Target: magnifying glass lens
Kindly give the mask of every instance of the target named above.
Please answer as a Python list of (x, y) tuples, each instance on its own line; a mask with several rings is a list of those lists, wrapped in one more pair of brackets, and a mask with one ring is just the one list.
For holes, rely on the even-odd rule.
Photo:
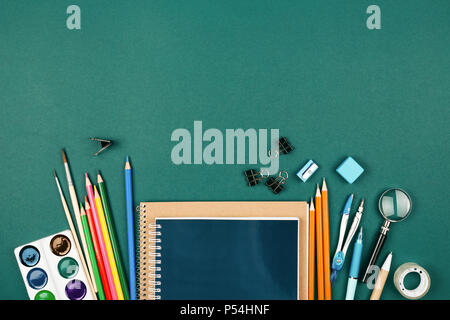
[(379, 204), (379, 208), (382, 215), (388, 220), (395, 222), (400, 221), (406, 218), (409, 214), (411, 210), (411, 200), (409, 196), (403, 191), (399, 189), (390, 189), (383, 193), (380, 199)]

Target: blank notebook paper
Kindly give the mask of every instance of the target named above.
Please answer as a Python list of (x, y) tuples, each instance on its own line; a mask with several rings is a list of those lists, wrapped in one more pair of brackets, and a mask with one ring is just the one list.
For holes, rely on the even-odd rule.
[[(307, 224), (303, 217), (307, 217), (307, 205), (301, 202), (292, 202), (285, 205), (285, 211), (274, 212), (275, 206), (271, 202), (247, 203), (232, 202), (141, 203), (140, 210), (139, 253), (138, 259), (139, 275), (139, 299), (168, 299), (216, 300), (287, 299), (305, 299), (307, 275), (307, 252), (305, 248)], [(278, 209), (283, 207), (279, 201)]]
[(201, 219), (157, 219), (156, 224), (161, 226), (161, 250), (156, 251), (161, 254), (160, 275), (159, 296), (164, 299), (297, 299), (298, 285), (297, 277), (298, 271), (298, 220), (293, 218), (288, 220), (226, 219), (209, 220)]

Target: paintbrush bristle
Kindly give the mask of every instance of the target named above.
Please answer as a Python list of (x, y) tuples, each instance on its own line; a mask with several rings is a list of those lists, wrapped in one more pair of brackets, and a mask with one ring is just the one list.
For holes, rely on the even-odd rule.
[(62, 149), (62, 156), (64, 163), (67, 163), (67, 159), (64, 149)]

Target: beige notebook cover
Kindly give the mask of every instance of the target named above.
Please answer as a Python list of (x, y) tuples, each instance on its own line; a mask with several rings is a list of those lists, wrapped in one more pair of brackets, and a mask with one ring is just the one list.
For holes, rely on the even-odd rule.
[(307, 288), (308, 280), (308, 203), (299, 201), (285, 201), (281, 202), (140, 202), (139, 232), (138, 273), (139, 274), (138, 287), (139, 299), (143, 300), (152, 299), (157, 295), (153, 284), (159, 280), (156, 277), (158, 265), (154, 263), (159, 259), (155, 254), (155, 249), (159, 244), (154, 242), (157, 240), (158, 230), (155, 223), (156, 218), (178, 217), (182, 218), (193, 217), (294, 217), (299, 219), (299, 259), (298, 296), (300, 300), (306, 300), (308, 296)]

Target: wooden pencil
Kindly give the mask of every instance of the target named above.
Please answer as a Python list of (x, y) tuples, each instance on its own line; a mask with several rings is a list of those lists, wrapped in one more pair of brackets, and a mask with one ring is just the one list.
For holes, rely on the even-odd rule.
[(309, 249), (308, 247), (309, 252), (308, 265), (309, 266), (308, 273), (308, 300), (314, 300), (315, 274), (315, 211), (313, 199), (311, 197), (309, 212)]
[(99, 244), (103, 262), (105, 269), (109, 287), (111, 294), (113, 300), (117, 300), (118, 298), (112, 273), (111, 266), (109, 261), (105, 242), (104, 237), (102, 232), (100, 220), (95, 201), (93, 187), (86, 172), (85, 176), (86, 180), (86, 188), (94, 221), (95, 228)]
[(325, 178), (323, 178), (322, 189), (322, 212), (323, 220), (322, 218), (323, 228), (323, 254), (324, 258), (323, 262), (324, 268), (324, 282), (325, 300), (331, 300), (331, 290), (330, 267), (330, 250), (329, 227), (329, 218), (328, 195), (328, 191), (326, 183)]
[(317, 250), (316, 248), (317, 256), (317, 282), (318, 300), (324, 300), (324, 274), (323, 269), (324, 271), (323, 264), (323, 233), (322, 214), (322, 210), (321, 195), (318, 184), (317, 186), (315, 198), (316, 216), (316, 236)]
[(390, 252), (383, 264), (380, 270), (376, 279), (375, 285), (373, 289), (372, 293), (370, 297), (370, 300), (379, 300), (383, 290), (386, 281), (390, 270), (392, 259), (392, 252)]
[(105, 216), (106, 221), (109, 234), (116, 263), (123, 294), (125, 300), (130, 300), (129, 292), (125, 270), (122, 262), (120, 249), (115, 230), (110, 207), (108, 199), (107, 194), (105, 183), (100, 173), (98, 173), (97, 178), (98, 185)]
[[(94, 275), (92, 265), (88, 251), (87, 245), (85, 239), (84, 231), (82, 225), (80, 214), (79, 205), (74, 185), (72, 179), (70, 169), (66, 155), (64, 149), (62, 149), (62, 156), (66, 175), (66, 179), (68, 184), (69, 193), (72, 203), (72, 207), (77, 225), (77, 227), (83, 249), (89, 272), (87, 276), (91, 277), (92, 282), (94, 286), (95, 292), (97, 292), (97, 288), (94, 279)], [(73, 236), (77, 236), (76, 232)]]
[(125, 176), (126, 206), (127, 227), (128, 243), (128, 250), (129, 272), (130, 298), (132, 300), (136, 300), (136, 276), (135, 253), (134, 223), (133, 212), (133, 206), (132, 185), (131, 166), (129, 161), (129, 157), (127, 155), (124, 172)]
[(68, 206), (61, 188), (60, 183), (55, 170), (54, 172), (54, 176), (59, 193), (61, 202), (65, 213), (68, 224), (75, 242), (75, 246), (78, 252), (83, 269), (86, 275), (87, 281), (90, 288), (92, 292), (94, 300), (97, 300), (96, 292), (95, 292), (93, 283), (91, 278), (90, 278), (88, 269), (84, 258), (80, 244), (78, 240), (73, 222), (71, 216)]
[(124, 300), (124, 298), (120, 281), (113, 251), (108, 230), (104, 213), (103, 207), (100, 196), (95, 185), (94, 188), (94, 197), (101, 227), (101, 229), (105, 243), (108, 259), (110, 265), (114, 283), (118, 298), (118, 300)]
[(105, 300), (106, 298), (103, 287), (96, 258), (91, 236), (87, 219), (85, 210), (82, 204), (80, 202), (80, 214), (81, 220), (86, 238), (86, 241), (91, 261), (94, 274), (94, 280), (96, 283), (99, 300)]
[(103, 288), (105, 294), (106, 300), (112, 300), (112, 298), (106, 273), (101, 253), (100, 246), (98, 242), (93, 215), (87, 197), (85, 197), (85, 201), (86, 215), (94, 249), (95, 255), (99, 269), (100, 276)]

